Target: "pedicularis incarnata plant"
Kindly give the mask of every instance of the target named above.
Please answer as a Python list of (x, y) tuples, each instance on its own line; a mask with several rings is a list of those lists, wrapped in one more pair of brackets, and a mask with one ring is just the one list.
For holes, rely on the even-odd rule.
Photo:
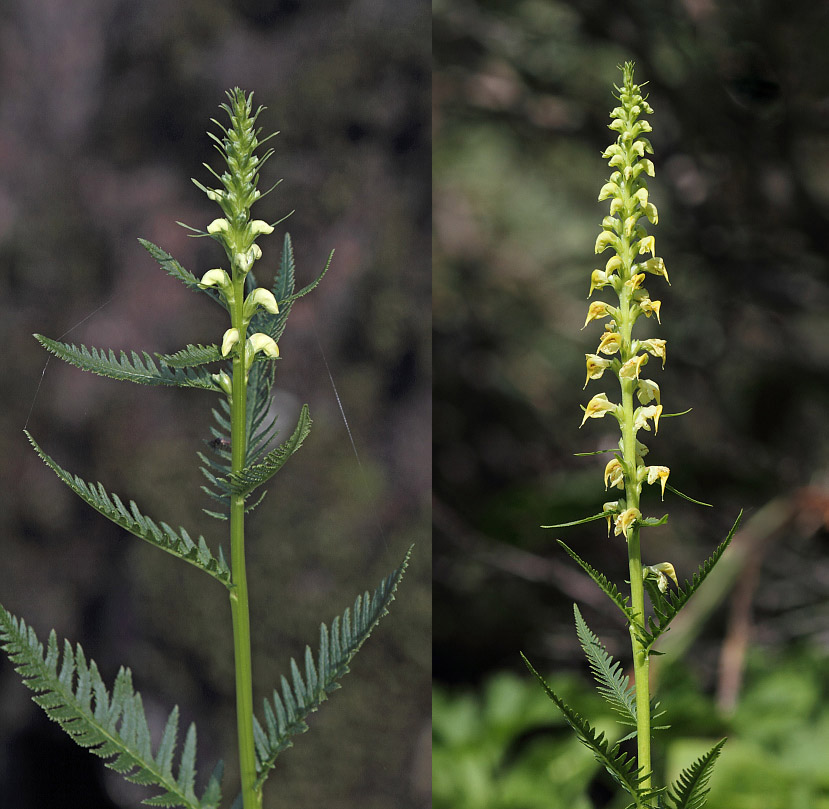
[[(666, 488), (680, 495), (668, 482), (670, 468), (644, 462), (649, 449), (638, 438), (640, 431), (657, 433), (660, 418), (681, 414), (663, 414), (659, 385), (643, 375), (654, 359), (665, 365), (666, 340), (634, 336), (634, 326), (640, 317), (660, 319), (660, 301), (652, 299), (644, 286), (646, 279), (669, 282), (664, 260), (656, 255), (654, 236), (647, 230), (658, 223), (657, 209), (649, 199), (647, 177), (654, 177), (654, 164), (645, 156), (654, 152), (646, 135), (652, 126), (640, 116), (654, 112), (634, 80), (632, 62), (623, 66), (623, 86), (616, 88), (620, 105), (612, 111), (610, 128), (619, 134), (603, 154), (613, 171), (598, 200), (610, 200), (609, 215), (605, 217), (595, 247), (596, 255), (613, 250), (603, 269), (592, 271), (588, 298), (596, 291), (612, 290), (617, 299), (613, 303), (597, 300), (589, 304), (585, 327), (593, 321), (608, 319), (595, 353), (586, 354), (587, 383), (612, 376), (618, 379), (617, 402), (604, 392), (593, 395), (584, 409), (582, 427), (589, 419), (616, 418), (622, 435), (617, 448), (599, 451), (613, 455), (604, 470), (605, 487), (620, 490), (618, 498), (605, 503), (600, 514), (570, 523), (544, 527), (558, 528), (606, 518), (609, 533), (626, 545), (629, 563), (630, 595), (623, 595), (617, 586), (563, 543), (559, 543), (621, 611), (629, 629), (635, 682), (632, 686), (574, 605), (577, 634), (601, 693), (622, 723), (633, 731), (613, 744), (555, 694), (525, 658), (527, 665), (577, 734), (631, 798), (630, 808), (701, 809), (707, 799), (708, 781), (724, 740), (687, 768), (670, 787), (657, 786), (652, 770), (651, 741), (653, 731), (665, 728), (652, 726), (652, 720), (662, 715), (649, 693), (649, 659), (655, 643), (724, 553), (739, 524), (739, 517), (725, 539), (691, 579), (680, 586), (672, 563), (642, 564), (640, 528), (665, 524), (668, 515), (659, 518), (642, 516), (640, 498), (644, 484), (659, 485), (663, 499)], [(621, 752), (620, 743), (635, 736), (637, 743), (637, 756)], [(644, 593), (648, 593), (651, 609), (647, 612)]]
[[(182, 528), (176, 529), (145, 516), (133, 500), (127, 505), (99, 483), (88, 483), (60, 467), (26, 434), (42, 460), (82, 499), (121, 528), (210, 575), (229, 595), (234, 644), (238, 746), (242, 784), (233, 809), (262, 809), (262, 788), (280, 752), (291, 745), (291, 737), (307, 729), (304, 719), (337, 687), (351, 660), (385, 613), (407, 564), (409, 555), (372, 593), (360, 594), (351, 608), (321, 627), (317, 655), (307, 646), (301, 665), (291, 659), (290, 673), (263, 705), (259, 720), (254, 714), (248, 590), (245, 563), (245, 516), (261, 502), (264, 492), (252, 501), (251, 496), (278, 471), (307, 438), (311, 425), (307, 404), (301, 410), (297, 426), (285, 442), (271, 449), (277, 430), (269, 412), (279, 341), (294, 301), (311, 291), (323, 276), (296, 293), (291, 239), (285, 234), (280, 266), (271, 287), (258, 286), (252, 268), (263, 255), (256, 239), (273, 233), (274, 225), (251, 217), (251, 206), (264, 195), (258, 189), (259, 171), (274, 150), (257, 157), (255, 150), (271, 136), (260, 141), (251, 96), (236, 89), (228, 93), (229, 104), (221, 105), (231, 120), (218, 136), (210, 133), (227, 165), (221, 176), (206, 165), (221, 185), (216, 189), (194, 182), (223, 212), (197, 235), (214, 239), (225, 251), (229, 269), (210, 269), (199, 279), (153, 243), (140, 241), (165, 271), (189, 288), (208, 295), (228, 312), (230, 324), (218, 345), (191, 345), (171, 355), (126, 354), (79, 347), (35, 335), (50, 352), (79, 368), (111, 378), (145, 384), (203, 389), (221, 397), (207, 446), (211, 455), (199, 453), (208, 493), (219, 505), (208, 513), (230, 527), (230, 564), (220, 547), (213, 551), (202, 536), (195, 540)], [(156, 788), (145, 804), (192, 809), (214, 809), (222, 804), (220, 762), (199, 798), (195, 792), (196, 728), (189, 726), (181, 753), (177, 755), (178, 707), (171, 711), (154, 751), (140, 694), (133, 689), (131, 670), (122, 667), (109, 691), (92, 660), (88, 662), (81, 647), (64, 642), (63, 653), (53, 630), (44, 649), (31, 628), (0, 606), (0, 642), (26, 683), (36, 694), (34, 700), (80, 745), (89, 749), (128, 780)]]

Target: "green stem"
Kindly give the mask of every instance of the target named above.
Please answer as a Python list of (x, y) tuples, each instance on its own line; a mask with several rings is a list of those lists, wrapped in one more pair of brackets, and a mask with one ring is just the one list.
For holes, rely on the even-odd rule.
[[(631, 639), (636, 694), (637, 744), (637, 760), (639, 769), (646, 776), (641, 784), (643, 790), (651, 787), (651, 725), (648, 652), (639, 639), (633, 622), (629, 627)], [(621, 425), (623, 458), (626, 470), (625, 477), (626, 508), (640, 509), (640, 484), (637, 479), (638, 460), (636, 446), (634, 394), (637, 386), (636, 380), (620, 380), (623, 416)], [(632, 607), (635, 621), (643, 627), (645, 623), (645, 610), (639, 526), (635, 523), (629, 531), (627, 542)], [(632, 332), (634, 321), (630, 292), (624, 291), (620, 297), (621, 320), (620, 329), (622, 340), (621, 354), (623, 362), (633, 357), (632, 344)], [(626, 279), (630, 278), (634, 255), (628, 238), (623, 238), (620, 253), (623, 259), (622, 275)], [(626, 206), (633, 205), (627, 198)]]
[[(632, 624), (630, 630), (633, 658), (636, 693), (637, 743), (638, 765), (645, 778), (641, 784), (643, 790), (651, 787), (651, 725), (649, 679), (649, 659), (647, 651), (642, 645)], [(644, 625), (644, 591), (638, 526), (631, 530), (628, 542), (629, 567), (631, 586), (631, 604), (638, 622)]]
[[(231, 541), (232, 587), (230, 595), (233, 628), (238, 742), (243, 802), (244, 809), (262, 809), (262, 791), (255, 788), (256, 770), (253, 724), (252, 667), (251, 654), (249, 603), (245, 560), (244, 535), (245, 501), (243, 496), (231, 495), (230, 522)], [(235, 299), (231, 315), (232, 324), (240, 330), (240, 339), (233, 360), (231, 411), (231, 437), (232, 471), (239, 472), (244, 468), (246, 447), (246, 395), (247, 381), (244, 364), (245, 333), (242, 311), (244, 281), (234, 282)]]

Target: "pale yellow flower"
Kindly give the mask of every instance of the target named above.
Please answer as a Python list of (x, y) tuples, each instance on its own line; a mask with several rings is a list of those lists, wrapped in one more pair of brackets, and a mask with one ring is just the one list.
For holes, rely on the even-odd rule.
[(622, 341), (621, 335), (616, 332), (609, 331), (605, 331), (601, 338), (597, 351), (604, 354), (611, 355), (619, 351), (621, 347)]
[(654, 257), (636, 266), (640, 269), (658, 276), (663, 276), (670, 286), (670, 283), (667, 271), (665, 267), (664, 260), (660, 257)]
[(640, 378), (637, 389), (637, 397), (641, 404), (649, 404), (647, 403), (655, 399), (657, 404), (660, 404), (660, 390), (658, 384), (650, 380)]
[(584, 387), (586, 388), (587, 383), (592, 379), (599, 379), (603, 374), (607, 367), (611, 365), (611, 360), (602, 358), (595, 354), (585, 354), (586, 358), (587, 378)]
[(666, 340), (657, 338), (653, 338), (640, 342), (639, 346), (655, 357), (661, 358), (663, 369), (666, 361)]
[(658, 421), (663, 409), (661, 405), (650, 405), (637, 408), (635, 416), (634, 431), (642, 429), (649, 431), (650, 427), (647, 422), (647, 419), (653, 419), (654, 423), (654, 433), (658, 432)]
[(230, 226), (228, 220), (223, 218), (219, 218), (212, 221), (207, 227), (207, 232), (213, 235), (228, 231)]
[(661, 593), (665, 593), (668, 588), (668, 578), (672, 579), (677, 586), (679, 585), (674, 566), (668, 562), (663, 562), (655, 565), (642, 567), (643, 581), (652, 576), (657, 579), (657, 587)]
[(648, 252), (655, 255), (655, 241), (653, 235), (649, 235), (644, 237), (639, 241), (638, 252), (640, 255)]
[(617, 310), (605, 302), (601, 301), (595, 301), (590, 304), (585, 322), (583, 328), (585, 328), (592, 320), (610, 316)]
[(647, 476), (647, 481), (650, 486), (658, 480), (661, 484), (662, 498), (664, 501), (665, 486), (670, 473), (669, 468), (664, 466), (646, 466)]
[(585, 409), (583, 420), (580, 426), (583, 426), (588, 418), (602, 418), (609, 412), (616, 410), (617, 406), (608, 400), (605, 393), (600, 393), (593, 397), (588, 404)]
[(240, 336), (239, 330), (236, 328), (230, 328), (224, 333), (223, 337), (221, 350), (222, 356), (227, 356), (233, 348), (235, 344), (239, 342)]
[(638, 379), (642, 366), (648, 362), (648, 354), (641, 354), (631, 358), (623, 364), (619, 371), (619, 379)]
[(604, 473), (604, 480), (606, 491), (610, 485), (619, 488), (624, 488), (624, 467), (618, 458), (613, 458), (606, 466)]
[(635, 522), (641, 518), (641, 512), (636, 508), (628, 508), (617, 516), (614, 523), (614, 535), (623, 535), (627, 540), (629, 530)]

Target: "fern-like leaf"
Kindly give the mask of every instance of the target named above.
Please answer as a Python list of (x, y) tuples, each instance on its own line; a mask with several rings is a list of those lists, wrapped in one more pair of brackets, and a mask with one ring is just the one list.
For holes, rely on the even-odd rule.
[(629, 597), (622, 594), (614, 583), (584, 560), (579, 555), (560, 540), (556, 541), (570, 556), (590, 577), (599, 587), (623, 613), (627, 621), (631, 623), (636, 623), (635, 614), (628, 604)]
[(656, 602), (662, 602), (654, 606), (654, 616), (649, 617), (647, 630), (640, 633), (643, 644), (648, 651), (653, 644), (668, 628), (672, 621), (681, 609), (698, 589), (725, 552), (738, 528), (742, 518), (742, 510), (734, 523), (727, 536), (710, 557), (704, 562), (693, 576), (690, 582), (686, 579), (683, 586), (670, 591)]
[(173, 354), (156, 354), (157, 358), (165, 365), (172, 368), (189, 368), (224, 360), (219, 347), (215, 345), (204, 346), (205, 345), (189, 345)]
[(231, 475), (230, 482), (231, 491), (235, 494), (247, 496), (255, 489), (275, 475), (292, 455), (298, 450), (309, 433), (312, 423), (307, 405), (303, 405), (300, 414), (297, 426), (289, 439), (267, 454), (260, 463), (245, 468), (238, 473)]
[(620, 663), (614, 660), (600, 640), (590, 629), (584, 620), (576, 604), (573, 605), (578, 638), (587, 658), (592, 672), (597, 682), (599, 692), (618, 716), (618, 720), (621, 724), (636, 727), (636, 716), (635, 687), (631, 686), (629, 677), (623, 674)]
[(107, 690), (94, 661), (87, 661), (80, 644), (74, 650), (69, 642), (65, 640), (62, 657), (56, 634), (51, 632), (45, 652), (33, 629), (0, 606), (0, 643), (25, 684), (36, 693), (33, 699), (76, 743), (103, 759), (107, 765), (132, 782), (161, 789), (161, 793), (143, 802), (149, 805), (190, 809), (217, 809), (221, 801), (220, 768), (215, 772), (200, 800), (195, 793), (196, 730), (194, 724), (189, 727), (176, 776), (173, 770), (179, 715), (177, 706), (169, 715), (157, 752), (153, 755), (149, 730), (140, 694), (133, 689), (131, 671), (120, 668), (111, 692)]
[(227, 306), (224, 299), (216, 289), (211, 287), (204, 289), (198, 286), (200, 279), (187, 270), (169, 254), (154, 244), (144, 239), (138, 239), (139, 243), (143, 246), (158, 263), (163, 270), (189, 288), (194, 289), (205, 294), (227, 310)]
[(637, 806), (642, 806), (662, 791), (643, 788), (640, 783), (647, 777), (636, 766), (635, 757), (621, 751), (618, 742), (612, 749), (604, 733), (598, 733), (587, 720), (567, 705), (549, 686), (540, 674), (535, 669), (522, 653), (522, 658), (530, 671), (537, 679), (550, 699), (556, 704), (567, 722), (576, 733), (581, 742), (589, 748), (598, 762), (604, 766), (618, 784), (634, 798)]
[(716, 761), (726, 740), (724, 738), (692, 765), (681, 772), (677, 780), (668, 792), (668, 796), (672, 809), (702, 809), (706, 802), (709, 790), (708, 784)]
[(63, 360), (82, 369), (111, 379), (129, 381), (150, 386), (169, 386), (197, 388), (216, 391), (221, 390), (212, 379), (209, 371), (203, 369), (159, 367), (148, 353), (144, 352), (140, 355), (132, 351), (129, 356), (123, 350), (117, 356), (114, 350), (102, 350), (60, 342), (35, 333), (36, 339), (51, 353)]
[(281, 752), (291, 746), (291, 737), (307, 730), (306, 717), (312, 712), (316, 711), (329, 694), (341, 686), (337, 681), (349, 672), (349, 663), (379, 622), (387, 613), (398, 585), (407, 568), (412, 549), (410, 548), (400, 566), (381, 582), (373, 594), (365, 593), (357, 597), (352, 608), (347, 608), (343, 614), (334, 618), (330, 627), (320, 624), (320, 643), (316, 663), (310, 647), (306, 647), (303, 663), (304, 675), (294, 658), (290, 662), (290, 681), (284, 675), (281, 679), (281, 692), (274, 690), (272, 700), (264, 700), (264, 725), (255, 718), (255, 736), (257, 759), (257, 789), (263, 785)]
[(141, 539), (199, 568), (227, 586), (231, 587), (231, 573), (220, 548), (218, 559), (212, 555), (203, 537), (199, 536), (195, 542), (182, 527), (177, 532), (164, 522), (158, 523), (143, 515), (133, 500), (126, 507), (118, 495), (108, 493), (100, 483), (95, 484), (89, 483), (65, 470), (43, 451), (28, 431), (24, 432), (37, 453), (48, 467), (52, 469), (63, 482), (88, 504), (116, 524)]

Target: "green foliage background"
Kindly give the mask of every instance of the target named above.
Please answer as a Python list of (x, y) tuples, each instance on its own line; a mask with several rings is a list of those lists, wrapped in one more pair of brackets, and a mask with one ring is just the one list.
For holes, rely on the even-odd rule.
[[(798, 768), (751, 720), (790, 723), (791, 734), (819, 733), (825, 710), (829, 614), (826, 530), (829, 388), (829, 265), (825, 237), (829, 207), (829, 78), (829, 12), (806, 2), (741, 4), (524, 0), (512, 4), (437, 0), (434, 12), (434, 82), (435, 587), (435, 676), (439, 684), (468, 696), (436, 699), (437, 712), (445, 714), (486, 698), (497, 671), (513, 670), (523, 682), (518, 649), (549, 673), (587, 679), (571, 620), (573, 600), (615, 656), (627, 663), (626, 635), (603, 598), (552, 542), (558, 536), (621, 585), (626, 573), (624, 548), (605, 536), (602, 523), (552, 532), (537, 527), (594, 514), (606, 497), (601, 481), (604, 458), (574, 458), (573, 453), (615, 445), (612, 426), (579, 426), (585, 355), (595, 345), (584, 323), (593, 245), (605, 210), (595, 199), (608, 173), (600, 153), (613, 139), (607, 125), (619, 63), (635, 60), (637, 81), (649, 81), (657, 179), (648, 185), (661, 217), (654, 234), (670, 275), (657, 336), (668, 339), (668, 366), (656, 376), (667, 411), (693, 410), (688, 416), (663, 422), (647, 460), (670, 467), (672, 485), (716, 507), (712, 510), (666, 496), (667, 526), (643, 533), (645, 563), (672, 561), (682, 581), (711, 553), (743, 506), (748, 526), (722, 576), (706, 582), (707, 593), (666, 638), (678, 665), (689, 671), (678, 696), (703, 705), (710, 722), (700, 730), (672, 705), (667, 670), (660, 686), (673, 728), (670, 760), (684, 743), (683, 767), (720, 735), (731, 736), (712, 784), (750, 784), (760, 761), (786, 785), (782, 798), (818, 806), (829, 794), (816, 769), (802, 757), (803, 797), (789, 767)], [(555, 768), (575, 750), (556, 746), (527, 754), (527, 767)], [(437, 731), (436, 770), (446, 770), (458, 750)], [(792, 664), (801, 647), (819, 687), (813, 692)], [(554, 783), (579, 795), (590, 775), (573, 764), (572, 779)], [(756, 688), (765, 690), (769, 706), (762, 717), (746, 709)], [(512, 735), (479, 728), (494, 755)], [(802, 699), (812, 707), (792, 713), (788, 701)], [(755, 797), (721, 805), (766, 806)], [(533, 806), (526, 794), (503, 805)], [(662, 515), (657, 494), (644, 505)], [(608, 794), (593, 795), (594, 806), (606, 805)], [(547, 722), (560, 721), (548, 704)]]
[[(344, 687), (311, 722), (313, 730), (282, 756), (265, 800), (298, 806), (421, 807), (429, 802), (430, 566), (428, 513), (430, 480), (429, 191), (429, 8), (423, 1), (366, 3), (278, 0), (183, 0), (179, 2), (102, 0), (44, 4), (13, 0), (0, 7), (0, 325), (5, 363), (0, 394), (0, 533), (2, 602), (46, 636), (50, 628), (82, 644), (110, 683), (120, 664), (131, 665), (149, 713), (162, 720), (177, 701), (184, 722), (197, 721), (203, 780), (218, 757), (225, 757), (230, 786), (235, 757), (230, 622), (226, 596), (215, 582), (118, 531), (64, 489), (26, 444), (24, 424), (55, 459), (74, 472), (135, 500), (152, 516), (215, 539), (222, 527), (200, 512), (213, 503), (202, 493), (197, 456), (217, 400), (199, 391), (145, 389), (93, 377), (50, 360), (31, 336), (34, 331), (91, 345), (169, 353), (193, 342), (214, 343), (226, 327), (222, 311), (165, 275), (137, 241), (144, 236), (199, 274), (221, 263), (221, 251), (213, 241), (188, 238), (176, 219), (202, 228), (219, 213), (189, 179), (209, 180), (201, 161), (218, 164), (207, 130), (230, 86), (252, 90), (266, 131), (281, 130), (261, 183), (284, 182), (253, 210), (268, 222), (297, 211), (263, 246), (262, 274), (275, 271), (286, 227), (294, 238), (299, 286), (315, 279), (333, 247), (336, 257), (322, 287), (296, 305), (281, 348), (276, 387), (283, 441), (291, 432), (302, 402), (309, 403), (315, 427), (302, 450), (271, 485), (268, 499), (250, 519), (249, 545), (257, 703), (269, 694), (279, 675), (332, 618), (397, 565), (412, 542), (417, 550), (390, 617), (361, 652)], [(72, 744), (40, 714), (7, 662), (0, 662), (0, 804), (18, 809), (135, 807), (146, 792), (128, 785)], [(317, 341), (322, 344), (360, 452), (362, 472), (355, 460)], [(46, 773), (32, 764), (37, 756), (50, 761)]]

